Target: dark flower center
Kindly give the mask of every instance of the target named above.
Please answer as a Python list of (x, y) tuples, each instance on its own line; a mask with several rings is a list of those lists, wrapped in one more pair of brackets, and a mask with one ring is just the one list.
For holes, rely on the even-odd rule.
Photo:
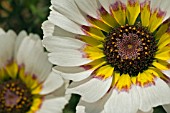
[(117, 28), (112, 29), (106, 36), (105, 42), (104, 45), (104, 54), (106, 55), (106, 59), (108, 63), (114, 67), (114, 70), (122, 74), (127, 74), (127, 73), (131, 76), (137, 76), (139, 72), (142, 72), (147, 69), (151, 66), (154, 59), (155, 53), (157, 50), (157, 43), (154, 37), (153, 38), (153, 34), (150, 33), (147, 28), (140, 25), (141, 24), (134, 25), (130, 25), (126, 24), (125, 26), (121, 26)]
[(32, 96), (30, 91), (26, 86), (21, 80), (8, 80), (10, 81), (6, 81), (0, 84), (0, 113), (26, 113), (30, 108), (32, 104)]

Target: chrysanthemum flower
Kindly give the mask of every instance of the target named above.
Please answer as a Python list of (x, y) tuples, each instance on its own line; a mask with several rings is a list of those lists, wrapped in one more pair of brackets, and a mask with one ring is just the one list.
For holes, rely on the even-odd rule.
[(86, 107), (88, 113), (100, 113), (103, 109), (105, 113), (135, 113), (139, 110), (146, 112), (150, 110), (151, 108), (156, 106), (170, 103), (170, 90), (168, 84), (170, 80), (169, 62), (170, 58), (170, 46), (167, 45), (170, 43), (170, 31), (169, 26), (170, 22), (169, 20), (170, 12), (169, 8), (170, 2), (169, 0), (52, 0), (52, 5), (51, 10), (52, 10), (48, 19), (43, 25), (44, 35), (44, 44), (48, 51), (52, 53), (49, 54), (49, 59), (52, 63), (58, 65), (54, 68), (56, 72), (61, 74), (66, 79), (73, 80), (66, 93), (75, 93), (82, 96), (81, 100), (89, 103), (89, 107)]
[(47, 55), (44, 51), (39, 36), (31, 34), (28, 37), (25, 31), (20, 32), (18, 36), (12, 31), (4, 32), (1, 28), (0, 31), (0, 85), (0, 113), (56, 113), (62, 113), (62, 110), (67, 101), (63, 96), (58, 98), (53, 96), (53, 98), (47, 95), (58, 88), (63, 85), (63, 81), (61, 77), (53, 72), (51, 72), (52, 64), (48, 62)]

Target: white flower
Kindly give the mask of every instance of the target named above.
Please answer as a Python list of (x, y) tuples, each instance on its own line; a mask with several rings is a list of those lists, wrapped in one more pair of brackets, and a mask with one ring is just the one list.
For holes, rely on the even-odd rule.
[(66, 92), (69, 93), (75, 93), (82, 96), (81, 100), (90, 104), (85, 109), (90, 113), (99, 113), (104, 110), (105, 113), (135, 113), (139, 110), (146, 112), (159, 105), (168, 104), (170, 103), (170, 90), (168, 84), (170, 81), (169, 63), (170, 59), (170, 46), (168, 46), (170, 42), (170, 31), (169, 27), (170, 23), (170, 12), (169, 8), (170, 2), (169, 0), (52, 0), (51, 12), (48, 18), (48, 21), (44, 22), (43, 26), (44, 36), (43, 44), (49, 52), (49, 61), (56, 65), (57, 65), (54, 69), (56, 73), (61, 74), (66, 79), (73, 81)]
[(0, 28), (0, 113), (57, 113), (62, 113), (62, 110), (67, 103), (68, 103), (67, 99), (61, 96), (54, 96), (49, 98), (48, 94), (51, 94), (55, 90), (61, 87), (64, 83), (62, 78), (58, 75), (51, 71), (52, 64), (48, 62), (47, 55), (44, 51), (41, 40), (38, 35), (31, 34), (28, 36), (25, 31), (20, 32), (18, 36), (12, 31), (5, 32)]

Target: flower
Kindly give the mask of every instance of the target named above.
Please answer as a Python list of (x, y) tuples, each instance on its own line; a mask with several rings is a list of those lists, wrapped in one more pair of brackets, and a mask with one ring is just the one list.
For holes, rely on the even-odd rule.
[(20, 32), (18, 36), (12, 31), (4, 32), (1, 28), (0, 30), (0, 67), (0, 113), (42, 113), (46, 112), (51, 113), (62, 113), (62, 110), (67, 102), (66, 98), (62, 97), (54, 96), (52, 97), (47, 94), (52, 94), (53, 91), (57, 89), (63, 85), (63, 79), (58, 75), (51, 71), (52, 65), (47, 59), (47, 55), (44, 51), (42, 46), (41, 41), (38, 35), (30, 34), (28, 37), (25, 31)]
[(170, 90), (168, 84), (170, 81), (169, 63), (170, 59), (170, 46), (168, 46), (170, 42), (170, 28), (169, 30), (170, 20), (169, 18), (170, 14), (169, 6), (170, 2), (166, 0), (96, 0), (52, 0), (51, 12), (47, 20), (42, 26), (44, 34), (43, 44), (49, 52), (49, 61), (56, 65), (54, 68), (55, 72), (60, 74), (65, 78), (73, 81), (65, 93), (75, 93), (82, 96), (81, 100), (90, 104), (86, 108), (89, 113), (99, 113), (104, 110), (105, 113), (135, 113), (139, 110), (146, 112), (159, 105), (168, 104), (170, 103)]

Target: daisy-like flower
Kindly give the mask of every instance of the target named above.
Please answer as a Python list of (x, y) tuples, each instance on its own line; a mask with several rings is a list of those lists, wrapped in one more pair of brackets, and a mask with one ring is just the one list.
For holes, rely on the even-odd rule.
[(63, 79), (58, 75), (51, 71), (52, 64), (48, 62), (47, 55), (44, 51), (39, 36), (31, 34), (28, 37), (25, 31), (20, 32), (18, 36), (12, 31), (4, 32), (1, 28), (0, 31), (0, 85), (0, 113), (56, 113), (62, 113), (62, 110), (67, 101), (64, 97), (53, 96), (53, 98), (47, 95), (58, 88), (63, 85)]
[(65, 78), (73, 81), (66, 92), (69, 93), (75, 93), (82, 96), (81, 101), (89, 103), (86, 108), (86, 113), (98, 113), (102, 112), (109, 113), (135, 113), (139, 110), (146, 112), (152, 109), (151, 108), (156, 106), (170, 103), (170, 89), (168, 85), (170, 78), (169, 64), (170, 56), (170, 46), (167, 45), (170, 43), (170, 31), (169, 26), (170, 22), (169, 20), (170, 12), (169, 8), (170, 2), (169, 0), (52, 0), (51, 12), (48, 21), (44, 22), (43, 27), (45, 37), (43, 42), (46, 48), (49, 52), (49, 61), (58, 66), (54, 68), (55, 72), (60, 73)]

